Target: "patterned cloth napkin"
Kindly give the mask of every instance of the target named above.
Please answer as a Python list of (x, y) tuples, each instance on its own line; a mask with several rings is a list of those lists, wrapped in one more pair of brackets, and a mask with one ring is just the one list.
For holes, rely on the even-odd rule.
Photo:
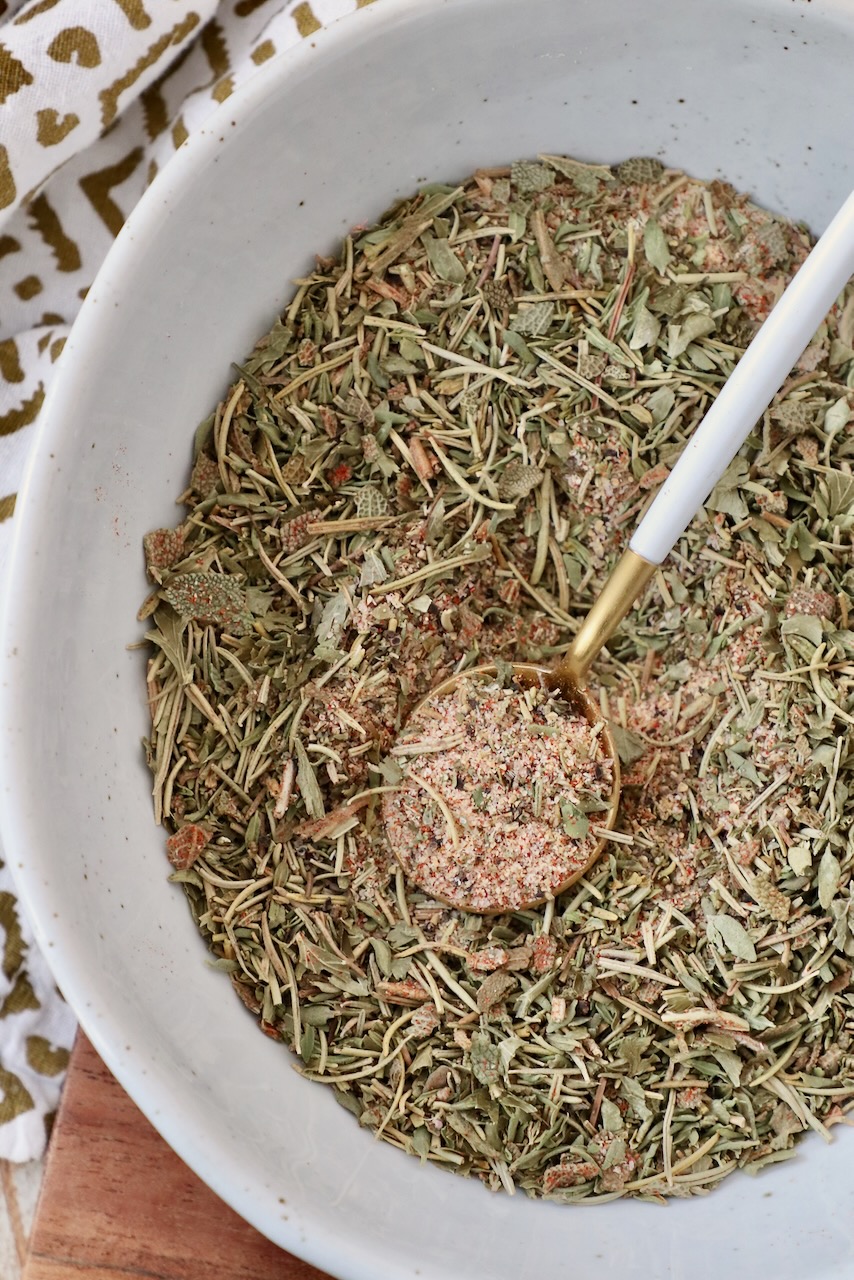
[[(261, 64), (326, 23), (371, 0), (222, 0), (0, 0), (0, 591), (4, 583), (17, 491), (42, 402), (75, 315), (106, 253), (132, 207), (181, 143)], [(44, 1149), (47, 1124), (57, 1104), (76, 1024), (35, 946), (6, 867), (0, 862), (0, 1158), (22, 1161), (38, 1157)]]

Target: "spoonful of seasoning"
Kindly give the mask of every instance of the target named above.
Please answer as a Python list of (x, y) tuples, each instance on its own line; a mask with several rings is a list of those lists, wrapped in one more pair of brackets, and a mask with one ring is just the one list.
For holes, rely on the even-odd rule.
[(586, 686), (590, 667), (708, 497), (854, 271), (854, 194), (837, 213), (754, 338), (646, 512), (563, 658), (553, 668), (526, 663), (484, 665), (456, 674), (433, 689), (412, 711), (391, 752), (403, 772), (400, 785), (383, 796), (383, 814), (388, 841), (408, 877), (432, 896), (459, 909), (491, 915), (536, 906), (556, 896), (586, 873), (613, 835), (619, 809), (620, 775), (617, 748), (598, 703)]

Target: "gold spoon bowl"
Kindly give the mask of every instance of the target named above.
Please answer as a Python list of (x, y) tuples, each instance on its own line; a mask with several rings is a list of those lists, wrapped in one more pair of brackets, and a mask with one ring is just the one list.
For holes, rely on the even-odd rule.
[[(610, 761), (612, 768), (608, 808), (597, 828), (606, 833), (612, 831), (618, 818), (621, 784), (619, 758), (613, 736), (598, 704), (587, 688), (586, 677), (593, 660), (613, 633), (658, 567), (629, 550), (623, 555), (578, 631), (571, 647), (559, 663), (552, 667), (522, 662), (512, 664), (513, 673), (520, 687), (540, 686), (557, 694), (568, 711), (578, 714), (600, 730), (601, 759)], [(578, 842), (571, 835), (566, 838), (566, 878), (556, 885), (552, 882), (539, 897), (511, 905), (514, 910), (535, 907), (562, 892), (586, 874), (599, 857), (608, 842), (608, 834), (603, 834), (583, 864), (578, 864)], [(464, 679), (486, 680), (499, 674), (495, 664), (484, 664), (452, 675), (433, 688), (417, 705), (412, 715), (450, 692)], [(508, 911), (506, 901), (475, 905), (459, 899), (453, 901), (436, 893), (434, 885), (422, 883), (420, 887), (456, 908), (488, 915)], [(397, 839), (389, 838), (393, 851), (409, 876), (411, 872), (406, 852)], [(447, 868), (453, 867), (456, 851), (449, 840), (439, 852)]]

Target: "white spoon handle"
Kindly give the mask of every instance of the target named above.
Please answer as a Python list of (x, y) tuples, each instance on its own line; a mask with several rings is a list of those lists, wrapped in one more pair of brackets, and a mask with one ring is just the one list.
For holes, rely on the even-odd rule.
[(689, 442), (630, 541), (631, 550), (653, 564), (660, 564), (696, 514), (806, 347), (818, 326), (854, 272), (854, 192), (829, 225), (765, 321)]

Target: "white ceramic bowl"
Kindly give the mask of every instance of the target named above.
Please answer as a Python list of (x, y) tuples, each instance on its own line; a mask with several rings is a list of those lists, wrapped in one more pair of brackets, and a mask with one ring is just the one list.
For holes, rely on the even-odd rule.
[(42, 418), (36, 457), (18, 522), (2, 668), (2, 838), (55, 976), (96, 1047), (142, 1109), (189, 1164), (238, 1211), (278, 1243), (347, 1280), (533, 1280), (545, 1276), (606, 1280), (772, 1276), (779, 1280), (829, 1280), (854, 1275), (854, 1142), (846, 1131), (830, 1148), (808, 1138), (795, 1160), (754, 1180), (737, 1174), (708, 1197), (659, 1208), (637, 1203), (571, 1208), (494, 1195), (374, 1142), (323, 1090), (297, 1077), (285, 1052), (257, 1032), (220, 974), (211, 971), (180, 894), (167, 884), (162, 832), (153, 827), (139, 741), (146, 728), (141, 655), (125, 648), (139, 633), (134, 614), (146, 590), (139, 544), (144, 530), (175, 519), (174, 499), (184, 485), (193, 428), (227, 384), (229, 364), (267, 328), (288, 293), (288, 281), (355, 222), (369, 219), (424, 178), (460, 178), (475, 168), (549, 150), (610, 162), (635, 154), (655, 154), (702, 177), (722, 176), (820, 230), (854, 183), (850, 122), (854, 11), (850, 0), (381, 0), (262, 69), (174, 159), (133, 213), (83, 307)]

